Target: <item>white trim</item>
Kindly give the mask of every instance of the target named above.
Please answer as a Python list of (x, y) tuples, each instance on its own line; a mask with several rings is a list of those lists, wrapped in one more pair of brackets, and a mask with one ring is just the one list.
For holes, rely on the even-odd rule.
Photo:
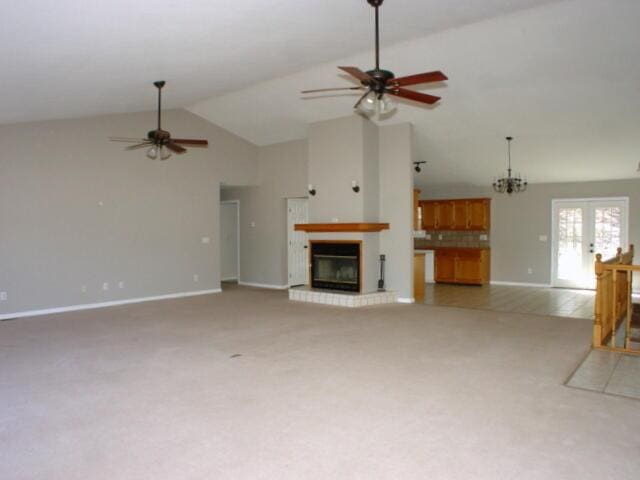
[(246, 286), (258, 288), (268, 289), (281, 290), (285, 290), (289, 288), (289, 285), (280, 285), (266, 284), (250, 282), (238, 281), (238, 284), (242, 286)]
[(415, 298), (411, 297), (407, 298), (408, 297), (398, 297), (397, 299), (397, 303), (406, 304), (411, 304), (415, 303)]
[(490, 283), (491, 285), (495, 285), (518, 286), (533, 287), (542, 288), (552, 288), (552, 284), (532, 283), (521, 282), (499, 281), (491, 280)]
[[(240, 248), (241, 241), (240, 238), (241, 232), (240, 209), (240, 202), (239, 198), (234, 200), (230, 200), (220, 201), (220, 204), (236, 204), (237, 214), (236, 216), (237, 220), (237, 269), (236, 273), (237, 277), (231, 278), (228, 280), (238, 280), (240, 277), (240, 264), (241, 266), (240, 257), (241, 253)], [(222, 245), (222, 240), (219, 244)]]
[(184, 292), (162, 295), (119, 300), (105, 302), (58, 307), (53, 308), (27, 311), (18, 312), (0, 315), (0, 320), (43, 315), (83, 310), (102, 308), (121, 305), (161, 300), (203, 295), (218, 293), (222, 292), (221, 288), (207, 290)]
[(238, 279), (238, 277), (237, 277), (233, 276), (235, 277), (231, 277), (223, 278), (221, 280), (222, 282), (235, 281), (239, 280)]

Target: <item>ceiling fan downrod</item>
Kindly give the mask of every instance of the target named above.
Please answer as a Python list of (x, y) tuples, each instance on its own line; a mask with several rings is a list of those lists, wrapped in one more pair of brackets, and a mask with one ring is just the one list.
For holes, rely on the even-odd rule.
[(375, 8), (375, 70), (378, 72), (380, 63), (379, 46), (379, 8), (383, 3), (384, 0), (366, 0), (370, 5)]
[(161, 131), (161, 91), (164, 86), (166, 82), (164, 81), (155, 81), (154, 84), (157, 87), (158, 91), (158, 114), (157, 112), (158, 125), (157, 129)]

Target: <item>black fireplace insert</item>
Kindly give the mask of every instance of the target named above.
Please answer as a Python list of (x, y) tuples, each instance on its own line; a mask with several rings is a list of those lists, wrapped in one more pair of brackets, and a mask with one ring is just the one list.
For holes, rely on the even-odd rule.
[(311, 241), (311, 287), (354, 292), (359, 292), (361, 284), (360, 259), (360, 250), (361, 244), (357, 242), (315, 242)]

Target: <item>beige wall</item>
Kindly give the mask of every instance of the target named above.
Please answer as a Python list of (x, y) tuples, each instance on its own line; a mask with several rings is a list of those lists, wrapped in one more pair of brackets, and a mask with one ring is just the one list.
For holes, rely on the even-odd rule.
[(249, 187), (228, 187), (222, 189), (222, 200), (240, 200), (241, 244), (241, 255), (240, 282), (277, 286), (287, 285), (287, 221), (286, 198), (306, 197), (308, 144), (306, 140), (300, 140), (258, 148), (258, 162), (259, 186)]
[[(209, 149), (191, 149), (187, 153), (164, 162), (147, 159), (144, 150), (124, 152), (125, 144), (108, 141), (109, 136), (144, 136), (155, 124), (154, 112), (105, 116), (81, 119), (0, 126), (0, 291), (7, 292), (8, 300), (0, 303), (0, 314), (219, 288), (219, 183), (256, 184), (257, 147), (182, 109), (165, 112), (164, 126), (175, 135), (209, 139)], [(109, 282), (109, 291), (102, 291), (103, 282)], [(210, 243), (202, 244), (201, 237), (210, 237)], [(199, 275), (199, 281), (194, 283), (193, 274)]]
[(413, 177), (412, 173), (413, 149), (413, 126), (406, 123), (379, 128), (380, 200), (379, 198), (380, 221), (390, 223), (391, 229), (380, 234), (380, 253), (386, 255), (386, 283), (388, 288), (396, 291), (401, 299), (413, 299), (413, 226)]
[[(551, 199), (623, 196), (629, 197), (630, 210), (629, 241), (636, 245), (640, 245), (640, 179), (631, 180), (545, 184), (531, 184), (526, 192), (509, 196), (496, 194), (490, 188), (456, 187), (448, 191), (433, 189), (422, 192), (421, 199), (428, 199), (485, 196), (492, 198), (492, 223), (491, 236), (492, 258), (492, 280), (497, 281), (549, 284), (551, 275)], [(539, 235), (547, 235), (548, 242), (539, 241)], [(532, 268), (533, 273), (528, 275), (528, 268)]]
[[(377, 153), (375, 145), (365, 144), (365, 135), (373, 137), (367, 139), (377, 142), (376, 126), (356, 114), (346, 117), (315, 123), (309, 126), (308, 183), (313, 184), (317, 192), (316, 196), (310, 198), (309, 210), (311, 223), (327, 223), (337, 218), (339, 222), (363, 222), (365, 213), (364, 198), (370, 198), (373, 193), (369, 185), (364, 183), (364, 162), (365, 154)], [(358, 180), (362, 190), (357, 194), (352, 191), (351, 180)], [(368, 210), (367, 215), (374, 213)], [(374, 162), (365, 164), (369, 166)], [(372, 187), (377, 191), (377, 186)]]

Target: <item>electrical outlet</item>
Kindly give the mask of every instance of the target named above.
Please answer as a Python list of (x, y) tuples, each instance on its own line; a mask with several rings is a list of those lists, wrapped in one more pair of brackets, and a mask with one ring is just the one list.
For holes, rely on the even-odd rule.
[(250, 225), (251, 228), (255, 228), (256, 226), (256, 224), (253, 220), (250, 224)]
[(82, 293), (86, 293), (87, 291), (87, 287), (86, 285), (82, 285), (81, 287), (81, 291)]
[(109, 289), (109, 284), (108, 282), (104, 282), (102, 287), (103, 291), (108, 291)]
[(529, 275), (533, 274), (533, 270), (530, 266), (527, 271)]
[(193, 280), (194, 282), (198, 282), (199, 280), (199, 276), (198, 274), (194, 274), (193, 276)]
[(6, 301), (7, 299), (7, 292), (0, 292), (0, 301)]
[(209, 244), (210, 242), (210, 237), (202, 237), (201, 241), (203, 245), (204, 244)]
[(443, 240), (443, 234), (439, 234), (438, 236), (438, 240)]
[(487, 241), (488, 239), (488, 235), (484, 234), (480, 234), (479, 236), (479, 240), (482, 241)]
[(125, 283), (124, 285), (124, 281), (120, 281), (118, 284), (119, 289), (124, 289)]
[(539, 241), (542, 242), (547, 242), (548, 240), (548, 236), (546, 235), (539, 235)]
[(427, 240), (431, 240), (432, 237), (431, 234), (426, 234), (425, 237)]

